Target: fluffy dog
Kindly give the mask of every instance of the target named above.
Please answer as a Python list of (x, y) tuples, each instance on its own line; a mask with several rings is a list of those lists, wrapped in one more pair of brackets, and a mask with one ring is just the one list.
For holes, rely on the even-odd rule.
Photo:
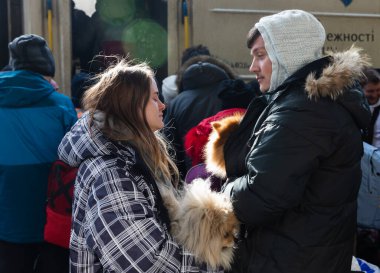
[(209, 140), (206, 145), (204, 150), (205, 156), (206, 169), (212, 174), (221, 178), (226, 178), (226, 171), (223, 148), (226, 142), (231, 133), (237, 129), (244, 114), (238, 113), (233, 114), (235, 115), (230, 116), (218, 121), (211, 123), (212, 127), (212, 132), (210, 133)]
[[(171, 232), (174, 238), (189, 251), (194, 254), (196, 260), (200, 263), (205, 262), (214, 269), (220, 266), (227, 270), (230, 269), (233, 258), (234, 247), (234, 243), (239, 231), (239, 223), (233, 211), (231, 200), (226, 195), (211, 191), (209, 180), (197, 179), (188, 184), (179, 195), (175, 194), (172, 188), (159, 185), (160, 192), (165, 205), (168, 210), (171, 223)], [(212, 131), (205, 149), (206, 164), (208, 171), (219, 177), (224, 178), (226, 176), (223, 147), (227, 139), (231, 132), (237, 129), (242, 118), (243, 113), (233, 115), (212, 123)]]
[(239, 229), (239, 223), (233, 212), (232, 205), (228, 197), (221, 193), (211, 191), (210, 184), (207, 180), (200, 179), (196, 179), (184, 189), (181, 197), (177, 197), (167, 188), (160, 187), (160, 191), (164, 201), (164, 204), (168, 209), (171, 220), (171, 232), (174, 238), (189, 251), (194, 254), (196, 261), (200, 263), (204, 262), (214, 269), (216, 269), (220, 266), (226, 269), (230, 269), (233, 258), (234, 243)]

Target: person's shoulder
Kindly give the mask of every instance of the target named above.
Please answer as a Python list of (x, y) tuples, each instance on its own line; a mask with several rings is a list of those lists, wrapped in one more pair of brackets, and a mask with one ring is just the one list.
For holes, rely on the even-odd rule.
[(0, 78), (3, 79), (11, 80), (13, 84), (17, 84), (19, 82), (24, 84), (27, 81), (29, 85), (32, 84), (32, 87), (37, 81), (40, 84), (41, 81), (43, 81), (43, 78), (41, 74), (32, 71), (26, 70), (12, 70), (8, 71), (4, 71), (0, 72)]
[(58, 106), (62, 108), (67, 111), (69, 111), (76, 114), (75, 108), (71, 100), (67, 95), (55, 91), (50, 95), (49, 99), (55, 103)]
[(98, 165), (107, 170), (116, 169), (122, 169), (124, 172), (129, 171), (135, 166), (139, 158), (137, 149), (133, 146), (127, 143), (115, 142), (113, 141), (111, 145), (113, 146), (112, 151), (106, 154), (101, 155), (93, 159), (94, 164)]
[(11, 70), (8, 70), (4, 71), (0, 71), (0, 78), (7, 78), (13, 76), (15, 73), (16, 72)]
[(190, 102), (206, 95), (208, 93), (203, 92), (203, 90), (201, 89), (188, 89), (190, 90), (185, 90), (181, 92), (170, 102), (169, 106), (172, 105), (181, 108), (183, 107), (183, 104), (187, 104)]
[(141, 161), (141, 160), (136, 154), (136, 150), (132, 147), (128, 147), (127, 150), (118, 150), (117, 152), (92, 158), (83, 162), (83, 168), (87, 169), (86, 173), (90, 174), (94, 181), (102, 182), (107, 181), (111, 183), (117, 183), (118, 181), (122, 181), (137, 185), (145, 185), (147, 182), (149, 171)]
[(52, 99), (53, 98), (59, 101), (66, 102), (71, 101), (71, 99), (66, 95), (62, 93), (58, 92), (54, 92), (52, 95)]
[(191, 98), (191, 92), (189, 92), (185, 91), (180, 93), (169, 102), (166, 106), (165, 112), (165, 116), (172, 115), (178, 111), (183, 108), (183, 104), (187, 101), (188, 101), (189, 95)]
[[(117, 163), (118, 156), (115, 154), (111, 154), (107, 155), (101, 155), (85, 159), (80, 165), (79, 170), (80, 173), (83, 173), (84, 176), (91, 180), (95, 180), (102, 176), (109, 174), (111, 174), (117, 172), (122, 169)], [(125, 169), (124, 172), (125, 174)]]

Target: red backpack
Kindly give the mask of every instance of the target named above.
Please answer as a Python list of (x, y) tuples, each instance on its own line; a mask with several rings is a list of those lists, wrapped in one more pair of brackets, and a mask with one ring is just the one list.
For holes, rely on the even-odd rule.
[(74, 185), (78, 168), (69, 166), (62, 161), (58, 160), (53, 163), (51, 168), (48, 180), (47, 205), (46, 210), (47, 216), (44, 233), (44, 239), (48, 242), (66, 248), (70, 247), (69, 246), (71, 223), (72, 204)]

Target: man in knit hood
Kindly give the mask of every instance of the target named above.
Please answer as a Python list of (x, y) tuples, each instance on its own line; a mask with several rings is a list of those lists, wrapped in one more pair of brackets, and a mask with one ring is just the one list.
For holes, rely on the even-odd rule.
[(297, 70), (305, 65), (322, 57), (322, 50), (325, 40), (325, 32), (324, 28), (321, 24), (312, 14), (298, 10), (289, 10), (274, 15), (261, 18), (259, 22), (255, 24), (255, 29), (260, 33), (265, 45), (265, 48), (272, 63), (272, 76), (270, 84), (270, 92), (276, 88)]
[[(361, 179), (360, 161), (363, 151), (361, 131), (369, 125), (370, 111), (359, 83), (363, 68), (370, 64), (357, 48), (323, 57), (322, 50), (325, 39), (325, 30), (319, 21), (310, 13), (299, 10), (287, 10), (273, 15), (264, 17), (249, 31), (247, 43), (252, 56), (252, 63), (249, 70), (256, 75), (263, 95), (253, 100), (237, 130), (227, 141), (224, 148), (228, 184), (224, 185), (224, 192), (231, 196), (235, 214), (242, 224), (242, 230), (236, 252), (232, 272), (269, 273), (350, 273), (356, 227), (357, 195)], [(249, 142), (243, 144), (235, 139), (240, 135), (250, 135)], [(240, 152), (245, 148), (249, 152), (243, 157)], [(235, 173), (236, 169), (245, 170), (245, 174)], [(263, 110), (257, 112), (258, 104)]]

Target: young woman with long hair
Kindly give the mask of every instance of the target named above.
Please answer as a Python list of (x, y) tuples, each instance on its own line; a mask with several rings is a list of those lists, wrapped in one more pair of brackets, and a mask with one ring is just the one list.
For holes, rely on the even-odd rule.
[(122, 60), (98, 76), (97, 83), (86, 91), (82, 103), (86, 112), (61, 142), (59, 149), (59, 158), (72, 166), (79, 166), (75, 187), (73, 209), (73, 221), (70, 244), (70, 265), (71, 273), (80, 272), (194, 272), (207, 271), (196, 264), (192, 255), (175, 242), (170, 234), (170, 221), (157, 185), (162, 185), (175, 190), (179, 181), (178, 170), (169, 155), (165, 141), (161, 137), (159, 131), (163, 126), (163, 112), (165, 105), (159, 100), (157, 87), (152, 69), (145, 64), (132, 65)]

